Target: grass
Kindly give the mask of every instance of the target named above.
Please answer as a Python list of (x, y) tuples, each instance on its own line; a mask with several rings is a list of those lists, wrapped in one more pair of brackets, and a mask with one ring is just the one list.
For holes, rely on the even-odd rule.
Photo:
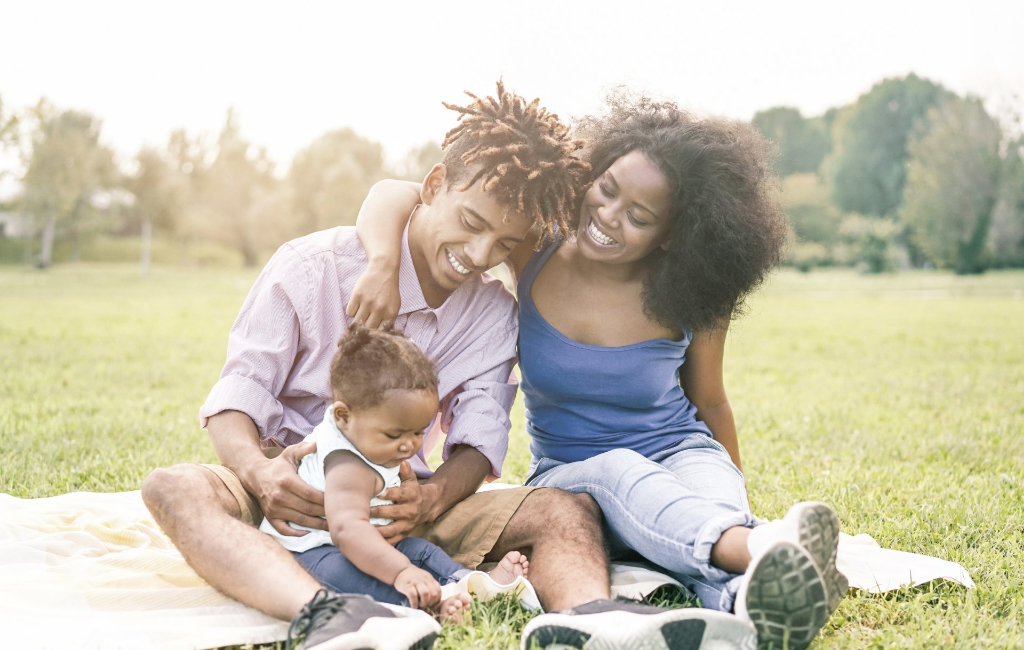
[[(733, 326), (727, 351), (726, 380), (737, 421), (752, 503), (761, 516), (778, 517), (796, 500), (822, 499), (835, 507), (847, 532), (868, 532), (884, 546), (946, 558), (963, 564), (978, 583), (976, 591), (942, 583), (880, 595), (853, 594), (844, 601), (812, 648), (1024, 648), (1024, 272), (1002, 272), (967, 278), (922, 271), (874, 278), (830, 270), (811, 274), (781, 273), (751, 301), (748, 315)], [(74, 490), (113, 491), (136, 489), (151, 468), (183, 461), (213, 462), (214, 456), (195, 414), (223, 363), (227, 331), (255, 275), (254, 271), (157, 268), (149, 278), (140, 278), (134, 266), (73, 265), (40, 272), (23, 268), (0, 268), (0, 491), (23, 497), (44, 497)], [(518, 634), (528, 616), (506, 602), (476, 609), (473, 625), (448, 629), (436, 645), (441, 650), (518, 647)], [(520, 405), (516, 406), (512, 444), (504, 481), (522, 481), (529, 461)]]

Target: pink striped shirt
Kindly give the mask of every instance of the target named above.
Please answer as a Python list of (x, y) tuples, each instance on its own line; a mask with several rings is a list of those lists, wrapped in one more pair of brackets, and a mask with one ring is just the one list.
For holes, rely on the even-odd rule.
[[(353, 227), (339, 227), (301, 237), (282, 246), (269, 261), (251, 289), (230, 332), (226, 365), (199, 413), (204, 429), (209, 417), (226, 410), (242, 411), (256, 423), (264, 447), (299, 443), (322, 420), (327, 404), (333, 400), (329, 383), (330, 362), (351, 320), (344, 314), (355, 284), (367, 266), (365, 251)], [(406, 232), (402, 244), (399, 282), (401, 309), (395, 324), (435, 362), (438, 371), (441, 412), (426, 436), (420, 453), (410, 461), (418, 476), (430, 475), (425, 459), (446, 431), (444, 459), (453, 445), (464, 444), (476, 448), (489, 459), (494, 477), (498, 477), (508, 448), (509, 414), (517, 388), (510, 376), (516, 358), (517, 316), (515, 300), (499, 281), (487, 275), (467, 279), (439, 308), (430, 309), (424, 297), (410, 255)]]

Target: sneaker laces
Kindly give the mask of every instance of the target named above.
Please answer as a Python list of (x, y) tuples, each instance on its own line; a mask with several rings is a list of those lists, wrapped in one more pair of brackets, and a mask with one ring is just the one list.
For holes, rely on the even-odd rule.
[(311, 631), (317, 628), (336, 614), (346, 604), (346, 599), (339, 596), (332, 596), (326, 589), (321, 589), (315, 595), (300, 611), (290, 624), (286, 641), (286, 650), (292, 650), (292, 643), (307, 635)]

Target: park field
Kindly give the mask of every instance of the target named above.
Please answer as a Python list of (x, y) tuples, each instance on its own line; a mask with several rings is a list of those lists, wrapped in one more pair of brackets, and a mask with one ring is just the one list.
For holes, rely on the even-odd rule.
[[(978, 583), (975, 591), (943, 583), (882, 595), (850, 594), (811, 648), (1023, 648), (1024, 635), (1024, 272), (994, 272), (974, 278), (922, 271), (871, 277), (842, 270), (807, 273), (781, 272), (749, 304), (747, 314), (733, 325), (726, 356), (726, 382), (738, 426), (744, 466), (754, 511), (765, 518), (779, 517), (795, 501), (818, 498), (834, 506), (847, 533), (868, 533), (885, 547), (937, 556), (961, 563)], [(158, 268), (147, 278), (128, 265), (67, 265), (44, 272), (26, 268), (0, 268), (0, 491), (22, 497), (46, 497), (70, 491), (134, 491), (152, 468), (183, 461), (215, 461), (205, 433), (198, 428), (197, 411), (223, 364), (228, 329), (256, 274), (252, 271)], [(475, 612), (476, 626), (450, 629), (438, 640), (438, 649), (517, 648), (525, 616), (517, 607), (501, 603)], [(511, 449), (502, 481), (522, 481), (529, 461), (520, 403), (516, 405)]]

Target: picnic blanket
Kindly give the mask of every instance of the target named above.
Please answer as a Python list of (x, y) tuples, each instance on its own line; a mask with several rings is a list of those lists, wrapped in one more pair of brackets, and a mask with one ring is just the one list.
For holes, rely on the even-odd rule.
[[(260, 613), (220, 594), (196, 575), (156, 525), (137, 491), (121, 493), (73, 493), (45, 499), (20, 499), (0, 493), (0, 623), (6, 646), (23, 650), (191, 650), (283, 640), (289, 625)], [(841, 536), (837, 567), (848, 577), (852, 587), (876, 593), (940, 579), (952, 580), (972, 589), (974, 583), (961, 565), (929, 557), (880, 548), (869, 535)], [(628, 597), (641, 597), (666, 584), (679, 584), (669, 577), (639, 565), (618, 564), (613, 567), (613, 592)]]

